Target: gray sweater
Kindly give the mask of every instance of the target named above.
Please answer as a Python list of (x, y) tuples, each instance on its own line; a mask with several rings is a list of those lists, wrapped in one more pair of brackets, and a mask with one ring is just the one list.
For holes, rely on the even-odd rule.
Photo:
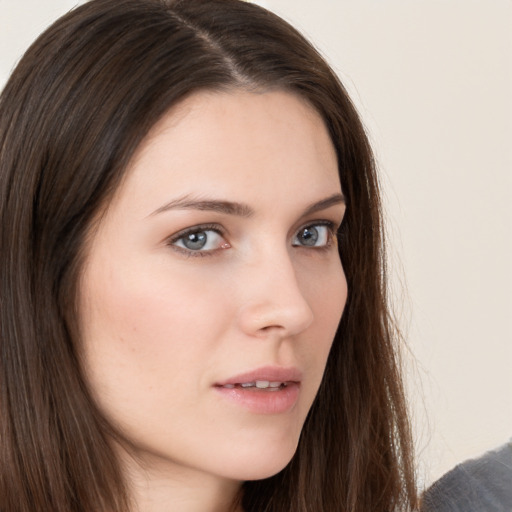
[(512, 438), (509, 443), (496, 450), (489, 452), (477, 459), (469, 460), (457, 466), (432, 485), (425, 494), (423, 499), (422, 512), (512, 512)]

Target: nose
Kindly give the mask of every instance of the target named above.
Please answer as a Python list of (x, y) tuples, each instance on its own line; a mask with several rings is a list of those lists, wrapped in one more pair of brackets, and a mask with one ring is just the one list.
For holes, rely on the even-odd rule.
[(283, 250), (283, 254), (270, 254), (250, 264), (244, 269), (243, 292), (244, 299), (239, 309), (239, 321), (241, 329), (247, 334), (253, 336), (267, 336), (274, 335), (280, 338), (284, 338), (294, 336), (307, 329), (313, 322), (314, 314), (299, 283), (293, 263), (288, 252)]

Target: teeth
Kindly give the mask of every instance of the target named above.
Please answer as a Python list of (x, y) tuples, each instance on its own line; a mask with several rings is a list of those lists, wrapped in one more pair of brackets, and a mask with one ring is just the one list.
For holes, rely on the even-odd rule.
[(251, 382), (247, 382), (238, 384), (226, 384), (221, 386), (228, 389), (232, 389), (238, 386), (244, 388), (271, 389), (277, 389), (282, 387), (286, 387), (286, 383), (280, 382), (274, 381), (276, 382), (264, 381), (255, 381)]

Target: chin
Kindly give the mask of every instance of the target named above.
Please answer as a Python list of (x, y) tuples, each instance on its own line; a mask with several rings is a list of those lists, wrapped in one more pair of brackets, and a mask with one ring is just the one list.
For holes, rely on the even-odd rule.
[(254, 480), (262, 480), (273, 476), (278, 473), (286, 467), (293, 457), (296, 451), (297, 443), (283, 443), (279, 448), (270, 444), (266, 446), (253, 446), (251, 450), (244, 450), (245, 454), (238, 451), (231, 467), (232, 471), (232, 475), (237, 480), (243, 481)]
[(290, 457), (284, 462), (280, 461), (280, 463), (271, 464), (264, 467), (258, 468), (257, 470), (247, 471), (240, 480), (245, 481), (250, 481), (263, 480), (271, 477), (277, 474), (281, 471), (287, 466), (290, 461), (292, 457)]

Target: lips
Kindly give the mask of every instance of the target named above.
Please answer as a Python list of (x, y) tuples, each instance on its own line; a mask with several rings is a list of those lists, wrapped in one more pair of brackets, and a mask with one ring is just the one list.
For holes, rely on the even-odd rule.
[(287, 368), (272, 366), (267, 366), (231, 377), (214, 385), (214, 389), (233, 406), (257, 414), (281, 414), (293, 410), (299, 398), (302, 376), (301, 372), (296, 368)]
[(258, 380), (250, 382), (245, 382), (233, 384), (226, 384), (221, 387), (228, 389), (232, 389), (236, 387), (240, 387), (247, 390), (254, 389), (254, 390), (265, 389), (271, 391), (276, 391), (280, 388), (288, 386), (288, 382), (280, 382), (282, 381), (273, 382)]
[(289, 367), (265, 366), (249, 372), (239, 374), (229, 378), (227, 380), (216, 383), (215, 386), (231, 389), (235, 387), (240, 387), (246, 389), (252, 388), (263, 389), (274, 389), (294, 383), (298, 384), (302, 379), (302, 374), (296, 367)]

